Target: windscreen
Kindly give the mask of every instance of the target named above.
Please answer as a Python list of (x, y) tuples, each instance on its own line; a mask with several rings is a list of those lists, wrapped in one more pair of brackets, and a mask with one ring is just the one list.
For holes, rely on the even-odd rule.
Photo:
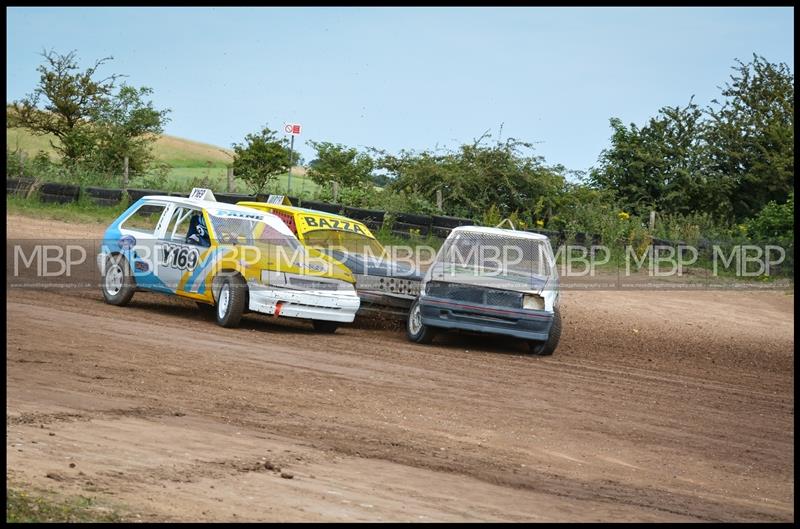
[(302, 251), (302, 247), (297, 239), (293, 235), (280, 232), (260, 217), (232, 216), (211, 214), (210, 218), (215, 235), (221, 244), (254, 245), (267, 245), (281, 247), (286, 251), (291, 252)]
[(307, 245), (320, 249), (329, 249), (345, 252), (351, 254), (364, 255), (370, 257), (380, 258), (384, 251), (383, 247), (374, 239), (362, 234), (350, 231), (338, 230), (323, 230), (308, 231), (304, 235), (304, 239)]
[(489, 233), (464, 231), (455, 234), (447, 240), (438, 254), (435, 262), (431, 269), (431, 280), (474, 284), (509, 289), (531, 289), (541, 285), (543, 279), (551, 274), (551, 266), (548, 257), (549, 241)]

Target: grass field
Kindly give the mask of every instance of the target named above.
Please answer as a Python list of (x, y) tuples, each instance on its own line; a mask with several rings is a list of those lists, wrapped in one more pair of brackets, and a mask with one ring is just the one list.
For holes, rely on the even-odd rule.
[[(189, 190), (193, 187), (207, 187), (219, 192), (227, 190), (227, 169), (223, 167), (172, 167), (168, 177), (168, 191)], [(279, 175), (273, 189), (269, 190), (291, 195), (312, 198), (319, 186), (311, 180), (304, 177), (305, 171), (303, 167), (295, 167), (292, 172), (291, 185), (291, 193), (287, 193), (289, 181), (288, 173)], [(234, 179), (232, 192), (245, 193), (252, 192), (242, 180)]]
[[(233, 151), (212, 145), (167, 135), (163, 135), (155, 142), (154, 151), (157, 159), (170, 166), (165, 191), (188, 191), (193, 187), (208, 187), (217, 192), (227, 191), (227, 165), (232, 161)], [(23, 129), (7, 128), (7, 144), (9, 149), (14, 150), (18, 148), (31, 158), (43, 150), (53, 159), (57, 159), (56, 154), (50, 142), (56, 140), (52, 135), (36, 136)], [(305, 167), (292, 168), (291, 195), (311, 197), (317, 190), (319, 186), (305, 176)], [(274, 192), (288, 194), (289, 173), (279, 176), (270, 192)], [(251, 192), (243, 181), (234, 179), (233, 192), (246, 193)]]

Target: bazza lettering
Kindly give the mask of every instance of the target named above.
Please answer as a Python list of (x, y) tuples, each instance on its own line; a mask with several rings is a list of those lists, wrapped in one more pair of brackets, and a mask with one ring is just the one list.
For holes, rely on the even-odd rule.
[(337, 219), (327, 219), (320, 217), (315, 217), (307, 216), (303, 218), (309, 227), (315, 227), (331, 229), (339, 229), (364, 234), (364, 230), (356, 222), (344, 221)]

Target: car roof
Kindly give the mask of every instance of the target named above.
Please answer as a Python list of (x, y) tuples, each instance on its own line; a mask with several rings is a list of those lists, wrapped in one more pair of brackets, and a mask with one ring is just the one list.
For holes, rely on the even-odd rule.
[(251, 208), (223, 202), (162, 195), (149, 195), (144, 197), (140, 200), (154, 200), (171, 203), (183, 206), (196, 207), (202, 208), (212, 215), (218, 215), (222, 212), (236, 212), (254, 218), (258, 216), (280, 232), (286, 234), (296, 237), (279, 217), (271, 213), (264, 211), (255, 210)]
[[(241, 213), (253, 214), (253, 209), (246, 207), (228, 203), (208, 200), (192, 199), (185, 197), (180, 197), (161, 195), (150, 195), (142, 197), (143, 200), (155, 200), (168, 202), (180, 205), (198, 207), (208, 210), (210, 214), (221, 210), (242, 212)], [(270, 214), (262, 211), (260, 214)]]
[(547, 236), (542, 234), (520, 230), (514, 230), (488, 227), (472, 226), (461, 226), (452, 229), (451, 233), (467, 232), (491, 234), (507, 237), (525, 238), (539, 240), (550, 240)]
[(289, 206), (281, 204), (273, 204), (265, 202), (247, 201), (243, 201), (238, 204), (251, 204), (259, 206), (265, 206), (289, 213), (307, 213), (322, 217), (335, 218), (344, 220), (357, 222), (363, 225), (363, 222), (339, 214), (295, 206)]

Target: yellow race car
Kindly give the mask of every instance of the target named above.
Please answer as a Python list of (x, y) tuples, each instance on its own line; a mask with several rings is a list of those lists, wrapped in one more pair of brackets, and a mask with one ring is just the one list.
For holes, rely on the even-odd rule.
[(237, 326), (244, 311), (252, 311), (276, 316), (308, 319), (320, 332), (334, 332), (340, 323), (353, 321), (360, 302), (354, 288), (355, 279), (350, 270), (331, 257), (302, 245), (282, 221), (268, 212), (217, 202), (210, 190), (195, 188), (188, 198), (168, 196), (147, 196), (138, 200), (110, 225), (104, 235), (98, 261), (101, 278), (101, 289), (106, 302), (116, 305), (126, 305), (138, 289), (161, 292), (195, 300), (202, 307), (215, 308), (217, 323), (227, 327)]
[(413, 263), (400, 261), (383, 247), (364, 223), (340, 215), (293, 206), (286, 200), (276, 196), (281, 203), (241, 201), (237, 205), (270, 213), (280, 218), (304, 246), (324, 253), (346, 266), (355, 275), (357, 292), (361, 299), (360, 313), (377, 311), (385, 315), (405, 317), (413, 301), (419, 293), (419, 287), (422, 276)]

